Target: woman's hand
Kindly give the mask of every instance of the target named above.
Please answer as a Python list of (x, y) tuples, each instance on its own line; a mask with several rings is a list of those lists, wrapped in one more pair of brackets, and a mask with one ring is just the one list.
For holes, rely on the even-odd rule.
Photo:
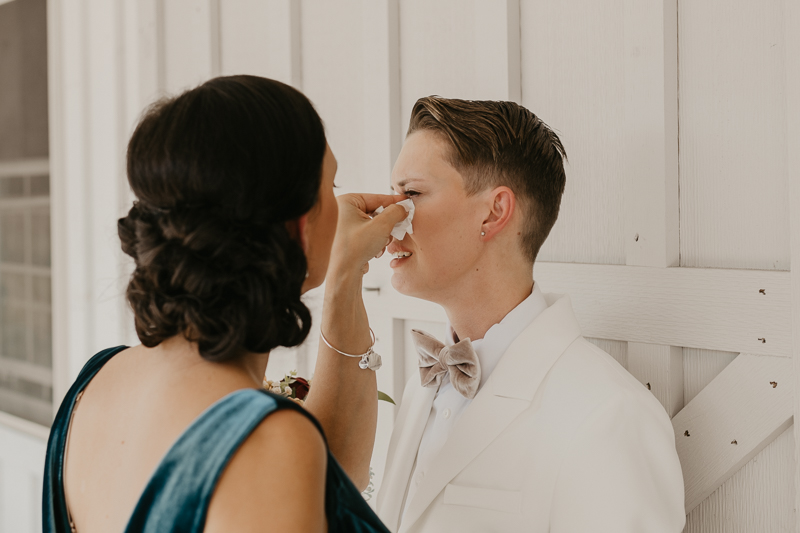
[[(391, 240), (390, 233), (395, 225), (405, 219), (407, 213), (404, 207), (395, 204), (406, 198), (401, 195), (359, 194), (347, 194), (337, 197), (339, 210), (337, 230), (332, 249), (330, 263), (335, 269), (366, 272), (368, 268), (368, 261), (382, 253)], [(372, 218), (368, 215), (381, 206), (386, 209)]]

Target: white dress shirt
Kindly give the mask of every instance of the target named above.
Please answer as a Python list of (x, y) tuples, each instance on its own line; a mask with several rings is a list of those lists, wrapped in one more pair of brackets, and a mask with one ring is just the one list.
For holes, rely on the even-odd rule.
[[(415, 464), (409, 482), (403, 507), (403, 516), (413, 496), (416, 488), (422, 480), (432, 460), (441, 452), (454, 424), (473, 400), (465, 398), (452, 385), (447, 374), (445, 374), (433, 402), (430, 414), (419, 447)], [(471, 341), (480, 363), (481, 375), (479, 390), (483, 386), (502, 357), (511, 344), (534, 320), (548, 306), (538, 284), (534, 283), (533, 289), (530, 295), (513, 309), (498, 323), (493, 325), (486, 333), (483, 339)], [(444, 340), (445, 345), (449, 346), (455, 343), (453, 328), (448, 322), (447, 329), (447, 336)]]

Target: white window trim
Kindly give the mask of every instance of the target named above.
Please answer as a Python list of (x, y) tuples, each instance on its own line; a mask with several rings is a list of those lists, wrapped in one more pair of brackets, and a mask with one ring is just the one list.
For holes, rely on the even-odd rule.
[(50, 432), (50, 428), (7, 413), (0, 410), (0, 425), (13, 429), (25, 434), (41, 440), (47, 441)]

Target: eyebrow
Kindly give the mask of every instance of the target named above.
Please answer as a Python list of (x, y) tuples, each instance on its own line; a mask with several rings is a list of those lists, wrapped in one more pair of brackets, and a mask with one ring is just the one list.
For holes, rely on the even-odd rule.
[(393, 186), (401, 187), (401, 188), (410, 183), (417, 181), (422, 181), (421, 179), (417, 178), (409, 178), (400, 181), (395, 184), (390, 184), (390, 187), (395, 187)]

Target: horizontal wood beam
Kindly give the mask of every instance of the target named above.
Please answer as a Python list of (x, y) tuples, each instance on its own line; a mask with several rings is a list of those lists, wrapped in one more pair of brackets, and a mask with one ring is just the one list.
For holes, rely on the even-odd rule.
[(48, 158), (31, 158), (27, 159), (0, 162), (0, 177), (10, 177), (24, 175), (47, 175), (50, 171), (50, 164)]
[(672, 420), (678, 453), (683, 471), (686, 497), (685, 509), (688, 514), (758, 453), (791, 425), (793, 413), (792, 361), (788, 358), (741, 354), (729, 365), (682, 410)]
[(790, 281), (788, 272), (689, 268), (654, 268), (627, 266), (555, 263), (538, 263), (535, 267), (535, 277), (545, 291), (569, 294), (585, 336), (657, 344), (788, 357), (791, 351)]
[(42, 444), (46, 444), (50, 433), (50, 427), (41, 425), (22, 418), (17, 417), (0, 410), (0, 433), (5, 429), (11, 429), (42, 441)]
[[(535, 265), (534, 276), (545, 292), (570, 294), (583, 336), (655, 344), (788, 357), (791, 351), (790, 277), (789, 272), (692, 268), (657, 268), (630, 266), (541, 262)], [(365, 287), (365, 302), (375, 302), (370, 309), (377, 313), (390, 313), (393, 317), (443, 322), (447, 317), (438, 305), (406, 297), (396, 292), (391, 286), (389, 273), (381, 281)]]

